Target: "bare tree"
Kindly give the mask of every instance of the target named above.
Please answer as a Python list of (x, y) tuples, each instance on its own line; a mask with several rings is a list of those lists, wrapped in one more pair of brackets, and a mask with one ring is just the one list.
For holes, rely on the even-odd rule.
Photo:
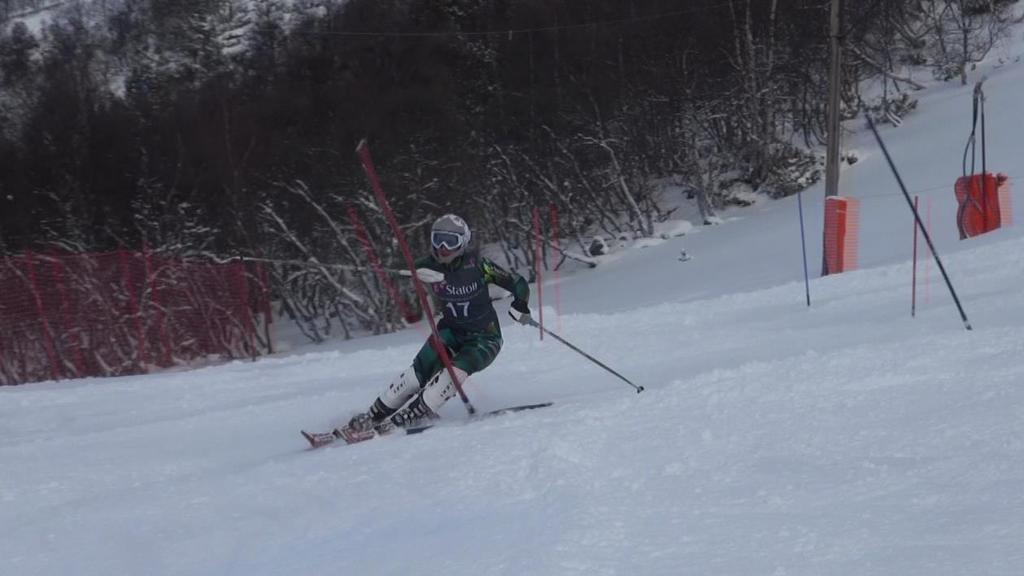
[(968, 81), (968, 71), (972, 65), (984, 59), (991, 50), (1008, 32), (1007, 5), (993, 0), (924, 0), (921, 4), (924, 16), (929, 25), (934, 46), (933, 66), (938, 77), (948, 79), (958, 76), (964, 86)]

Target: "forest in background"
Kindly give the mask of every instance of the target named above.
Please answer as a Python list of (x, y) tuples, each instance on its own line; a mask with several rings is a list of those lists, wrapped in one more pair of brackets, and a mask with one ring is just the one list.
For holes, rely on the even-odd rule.
[[(514, 265), (532, 266), (531, 210), (556, 206), (562, 243), (543, 251), (545, 267), (558, 265), (558, 251), (585, 253), (592, 235), (648, 237), (657, 221), (670, 217), (653, 181), (669, 179), (691, 193), (706, 221), (748, 191), (779, 197), (794, 193), (820, 178), (825, 130), (830, 3), (825, 0), (353, 0), (155, 0), (71, 2), (0, 1), (0, 159), (0, 251), (11, 255), (30, 250), (85, 252), (146, 249), (167, 256), (216, 260), (241, 256), (269, 259), (274, 297), (312, 340), (359, 331), (387, 332), (403, 322), (380, 279), (364, 269), (367, 257), (347, 212), (355, 206), (385, 267), (400, 267), (399, 251), (381, 216), (353, 150), (360, 139), (368, 138), (393, 204), (415, 247), (424, 249), (423, 228), (437, 215), (454, 210), (469, 219), (476, 239), (500, 246)], [(858, 87), (869, 77), (883, 81), (882, 96), (864, 103), (881, 121), (897, 121), (916, 106), (908, 67), (928, 67), (937, 79), (967, 83), (971, 65), (985, 56), (1006, 31), (1012, 0), (877, 0), (846, 3), (844, 117), (853, 117), (861, 104)], [(34, 29), (18, 18), (53, 6), (44, 25)]]

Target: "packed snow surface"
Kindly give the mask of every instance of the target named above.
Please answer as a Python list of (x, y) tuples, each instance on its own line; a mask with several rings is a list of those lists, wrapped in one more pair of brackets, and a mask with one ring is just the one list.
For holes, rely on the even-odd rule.
[[(642, 395), (559, 343), (518, 325), (505, 325), (505, 347), (493, 366), (472, 380), (466, 390), (479, 410), (551, 400), (550, 408), (468, 423), (458, 399), (446, 406), (444, 424), (423, 434), (308, 451), (298, 429), (326, 430), (369, 404), (381, 387), (410, 362), (425, 334), (420, 330), (296, 350), (257, 361), (145, 376), (37, 384), (0, 389), (0, 575), (303, 575), (307, 574), (538, 575), (1020, 575), (1024, 571), (1024, 235), (1015, 227), (961, 243), (956, 236), (952, 187), (970, 125), (971, 87), (944, 85), (920, 94), (920, 112), (882, 131), (912, 193), (919, 193), (940, 252), (975, 330), (966, 331), (933, 261), (918, 263), (918, 315), (911, 319), (911, 214), (870, 134), (857, 122), (847, 142), (862, 158), (843, 175), (843, 194), (862, 198), (861, 271), (819, 279), (822, 188), (804, 194), (813, 306), (805, 306), (796, 198), (722, 215), (723, 224), (621, 251), (595, 269), (545, 284), (545, 320), (550, 328), (647, 389)], [(1024, 65), (994, 68), (987, 83), (989, 167), (1022, 178)], [(694, 259), (678, 261), (684, 248)]]

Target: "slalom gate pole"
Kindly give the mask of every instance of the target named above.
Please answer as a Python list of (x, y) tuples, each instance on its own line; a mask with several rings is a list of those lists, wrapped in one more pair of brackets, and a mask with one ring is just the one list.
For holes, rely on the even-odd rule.
[[(559, 265), (556, 264), (554, 271), (555, 280), (554, 284), (555, 296), (555, 311), (558, 328), (561, 330), (561, 303), (560, 274)], [(550, 243), (555, 246), (559, 246), (558, 210), (556, 204), (550, 204), (550, 226), (551, 234)]]
[(412, 318), (413, 314), (405, 302), (400, 296), (394, 284), (385, 271), (382, 263), (370, 239), (368, 231), (359, 216), (357, 209), (354, 205), (350, 205), (347, 212), (354, 229), (357, 239), (364, 249), (377, 277), (379, 282), (384, 285), (393, 302), (399, 307), (400, 312), (405, 319)]
[[(913, 233), (913, 253), (912, 276), (912, 304), (911, 313), (912, 317), (916, 317), (916, 298), (917, 276), (918, 246), (918, 233), (916, 224), (915, 223)], [(915, 211), (919, 211), (919, 196), (915, 195), (914, 202), (914, 207)]]
[(803, 256), (803, 265), (805, 280), (806, 303), (809, 308), (811, 306), (811, 302), (809, 286), (809, 276), (806, 245), (804, 218), (802, 204), (802, 192), (798, 192), (798, 207), (800, 223), (801, 240)]
[(642, 386), (638, 386), (634, 384), (629, 380), (614, 370), (559, 336), (548, 329), (543, 327), (535, 321), (531, 319), (528, 324), (535, 327), (542, 332), (554, 338), (561, 343), (617, 377), (636, 390), (638, 394), (646, 389)]
[(540, 331), (540, 340), (543, 341), (544, 330), (543, 329), (544, 322), (543, 315), (543, 290), (542, 273), (543, 257), (544, 251), (542, 238), (540, 213), (539, 208), (534, 207), (532, 212), (533, 220), (534, 246), (534, 269), (538, 307)]
[(470, 415), (475, 415), (476, 410), (465, 393), (459, 380), (454, 370), (451, 358), (443, 341), (440, 337), (437, 325), (432, 315), (426, 291), (415, 272), (415, 264), (411, 251), (392, 210), (379, 180), (368, 146), (367, 142), (364, 138), (358, 145), (356, 150), (378, 201), (398, 242), (407, 265), (412, 275), (412, 280), (422, 308), (431, 328), (431, 342), (449, 374), (459, 396)]
[(893, 160), (866, 108), (864, 112), (869, 126), (882, 151), (893, 174), (899, 185), (909, 207), (914, 215), (915, 221), (923, 236), (937, 264), (955, 303), (966, 330), (971, 331), (972, 327), (969, 321), (940, 257), (935, 248), (930, 235), (925, 227)]
[[(930, 278), (931, 274), (930, 269), (930, 259), (925, 258), (923, 265), (923, 284), (924, 300), (925, 304), (931, 304), (931, 283)], [(932, 229), (932, 197), (927, 195), (925, 205), (925, 224), (928, 229)]]

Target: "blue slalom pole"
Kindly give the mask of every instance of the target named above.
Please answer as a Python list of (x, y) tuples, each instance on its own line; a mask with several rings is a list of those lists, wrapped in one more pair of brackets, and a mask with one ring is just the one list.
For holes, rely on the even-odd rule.
[(802, 192), (798, 192), (798, 205), (800, 222), (801, 238), (803, 257), (803, 263), (805, 279), (806, 301), (809, 308), (811, 304), (809, 285), (809, 276), (807, 259), (806, 242), (803, 211), (802, 206)]

